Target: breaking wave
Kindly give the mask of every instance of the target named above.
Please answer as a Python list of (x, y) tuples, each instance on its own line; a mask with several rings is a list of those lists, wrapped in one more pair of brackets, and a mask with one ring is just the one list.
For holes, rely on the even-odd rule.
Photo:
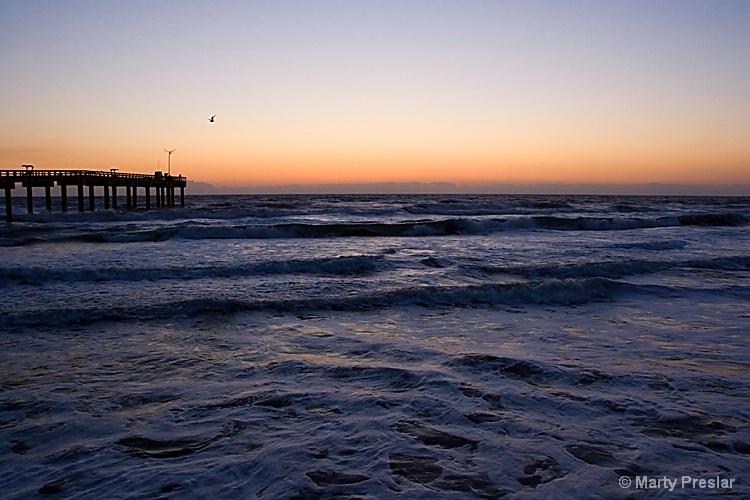
[(209, 239), (263, 239), (361, 237), (412, 237), (491, 234), (497, 232), (518, 230), (589, 231), (615, 231), (686, 226), (719, 227), (731, 227), (748, 225), (750, 218), (738, 213), (699, 213), (690, 215), (648, 218), (633, 217), (564, 217), (549, 215), (497, 217), (489, 218), (450, 218), (439, 220), (412, 220), (397, 222), (286, 223), (272, 224), (239, 224), (235, 223), (213, 224), (190, 221), (150, 228), (112, 227), (105, 230), (90, 228), (73, 233), (65, 232), (52, 233), (36, 227), (28, 231), (5, 231), (0, 234), (0, 246), (19, 246), (57, 241), (73, 241), (122, 243), (162, 241), (177, 238), (196, 240)]

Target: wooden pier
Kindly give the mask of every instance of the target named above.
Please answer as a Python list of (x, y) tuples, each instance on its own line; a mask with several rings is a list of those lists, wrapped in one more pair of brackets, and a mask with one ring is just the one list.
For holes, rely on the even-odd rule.
[(185, 207), (185, 190), (188, 180), (182, 176), (173, 176), (156, 172), (152, 175), (119, 172), (114, 169), (107, 171), (73, 170), (36, 170), (31, 166), (25, 166), (26, 170), (0, 170), (0, 189), (4, 189), (5, 197), (6, 220), (12, 223), (12, 191), (19, 182), (26, 190), (28, 213), (34, 213), (32, 188), (45, 187), (46, 210), (52, 212), (52, 187), (60, 186), (61, 207), (63, 212), (68, 211), (68, 186), (77, 186), (78, 212), (85, 211), (85, 187), (88, 187), (89, 211), (95, 211), (95, 187), (103, 187), (104, 209), (118, 209), (118, 188), (122, 186), (125, 190), (126, 208), (131, 209), (138, 209), (138, 191), (141, 187), (145, 193), (145, 209), (151, 209), (151, 190), (154, 189), (156, 207), (176, 207), (175, 191), (178, 187), (180, 191), (180, 206)]

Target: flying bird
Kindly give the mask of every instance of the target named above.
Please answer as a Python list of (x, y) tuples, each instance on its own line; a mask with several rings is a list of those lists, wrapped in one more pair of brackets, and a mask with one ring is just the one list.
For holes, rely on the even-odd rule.
[(214, 122), (215, 121), (214, 119), (216, 115), (212, 115), (209, 119), (208, 121), (210, 122)]

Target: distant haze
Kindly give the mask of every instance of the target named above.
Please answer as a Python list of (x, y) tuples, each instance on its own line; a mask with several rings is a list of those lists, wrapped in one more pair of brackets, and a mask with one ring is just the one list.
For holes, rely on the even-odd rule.
[(188, 194), (580, 194), (603, 195), (702, 195), (725, 196), (750, 196), (750, 185), (722, 186), (711, 185), (653, 184), (619, 185), (607, 184), (458, 184), (443, 182), (426, 183), (412, 182), (397, 183), (393, 182), (358, 184), (269, 185), (265, 186), (223, 186), (200, 182), (188, 182)]

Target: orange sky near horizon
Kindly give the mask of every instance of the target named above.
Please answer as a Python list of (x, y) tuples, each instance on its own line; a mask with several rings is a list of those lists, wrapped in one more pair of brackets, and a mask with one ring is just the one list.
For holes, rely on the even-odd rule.
[(147, 173), (168, 168), (165, 148), (173, 149), (171, 170), (198, 182), (237, 187), (402, 182), (448, 182), (458, 184), (635, 184), (750, 185), (750, 42), (744, 31), (750, 23), (750, 4), (735, 0), (721, 3), (635, 1), (620, 5), (583, 1), (491, 2), (383, 2), (224, 2), (214, 7), (201, 2), (104, 4), (97, 2), (11, 3), (0, 6), (2, 111), (9, 119), (0, 122), (0, 169), (32, 164), (41, 169), (110, 169)]

